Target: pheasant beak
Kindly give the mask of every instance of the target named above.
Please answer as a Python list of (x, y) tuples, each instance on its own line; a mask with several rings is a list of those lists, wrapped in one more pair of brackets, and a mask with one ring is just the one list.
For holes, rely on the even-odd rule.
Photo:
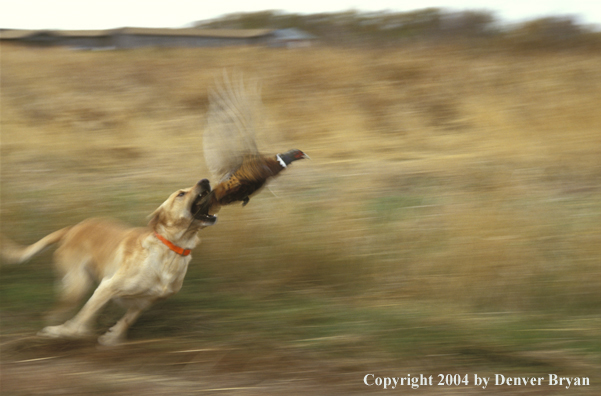
[(307, 159), (312, 159), (305, 153), (304, 152), (302, 158)]

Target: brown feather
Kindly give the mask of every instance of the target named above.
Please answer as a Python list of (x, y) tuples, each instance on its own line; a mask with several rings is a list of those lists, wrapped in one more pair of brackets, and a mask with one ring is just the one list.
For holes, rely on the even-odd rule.
[(219, 206), (230, 204), (237, 201), (247, 201), (248, 197), (262, 188), (268, 179), (277, 175), (284, 169), (275, 158), (264, 157), (259, 155), (247, 155), (244, 158), (241, 166), (231, 174), (228, 178), (217, 185), (201, 204), (204, 209), (208, 211), (212, 209), (214, 211), (218, 210)]
[(269, 179), (277, 175), (293, 161), (308, 157), (299, 150), (292, 150), (274, 157), (260, 155), (255, 140), (255, 131), (264, 127), (261, 116), (262, 110), (258, 85), (254, 84), (247, 86), (239, 79), (232, 81), (224, 73), (223, 84), (218, 83), (209, 98), (210, 103), (203, 140), (205, 159), (210, 170), (220, 181), (208, 195), (201, 199), (197, 206), (200, 214), (215, 214), (221, 206), (240, 201), (245, 205), (248, 201), (250, 196), (260, 190)]

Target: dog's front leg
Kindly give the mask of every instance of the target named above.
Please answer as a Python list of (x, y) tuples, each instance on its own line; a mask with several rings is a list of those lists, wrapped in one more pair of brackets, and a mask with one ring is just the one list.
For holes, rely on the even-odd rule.
[(90, 333), (90, 325), (100, 309), (114, 296), (110, 281), (103, 280), (93, 294), (80, 311), (75, 317), (61, 325), (57, 326), (47, 326), (37, 335), (55, 338), (67, 337), (68, 338), (79, 338), (88, 336)]
[(114, 346), (120, 344), (125, 341), (128, 328), (135, 322), (145, 308), (150, 307), (150, 302), (143, 304), (138, 304), (129, 308), (124, 316), (102, 336), (100, 336), (98, 340), (99, 344), (107, 346)]

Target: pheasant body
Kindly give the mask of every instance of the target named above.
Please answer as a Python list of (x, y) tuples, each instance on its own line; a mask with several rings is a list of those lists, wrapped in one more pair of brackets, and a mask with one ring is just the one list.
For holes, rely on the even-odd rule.
[(221, 206), (241, 201), (245, 206), (252, 195), (261, 189), (268, 180), (276, 176), (292, 162), (307, 157), (302, 151), (294, 149), (274, 156), (264, 156), (258, 150), (255, 139), (255, 132), (265, 126), (259, 119), (262, 113), (259, 91), (256, 85), (249, 88), (243, 84), (241, 79), (232, 84), (225, 73), (223, 84), (217, 83), (216, 89), (209, 94), (209, 110), (207, 114), (207, 124), (203, 138), (205, 160), (210, 170), (220, 181), (209, 194), (202, 199), (198, 208), (202, 214), (216, 213)]
[(241, 200), (244, 207), (249, 201), (250, 196), (260, 190), (270, 178), (275, 177), (288, 166), (291, 162), (300, 159), (307, 157), (301, 150), (291, 150), (284, 154), (279, 154), (274, 157), (268, 157), (257, 154), (249, 154), (243, 157), (241, 166), (233, 171), (208, 194), (200, 203), (199, 207), (202, 213), (216, 212), (220, 206), (227, 205)]

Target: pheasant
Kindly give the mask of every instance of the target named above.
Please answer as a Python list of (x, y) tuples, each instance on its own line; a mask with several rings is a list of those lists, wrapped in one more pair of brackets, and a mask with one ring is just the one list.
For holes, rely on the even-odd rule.
[(260, 126), (261, 103), (258, 86), (246, 87), (240, 79), (233, 85), (224, 74), (224, 83), (209, 93), (209, 108), (207, 116), (207, 124), (203, 138), (205, 160), (210, 170), (220, 181), (211, 192), (200, 200), (197, 207), (200, 213), (208, 214), (216, 213), (222, 205), (226, 205), (239, 201), (245, 206), (249, 201), (250, 197), (261, 189), (267, 181), (277, 175), (295, 161), (309, 157), (302, 150), (295, 149), (273, 156), (266, 156), (259, 153), (255, 139), (255, 132)]

